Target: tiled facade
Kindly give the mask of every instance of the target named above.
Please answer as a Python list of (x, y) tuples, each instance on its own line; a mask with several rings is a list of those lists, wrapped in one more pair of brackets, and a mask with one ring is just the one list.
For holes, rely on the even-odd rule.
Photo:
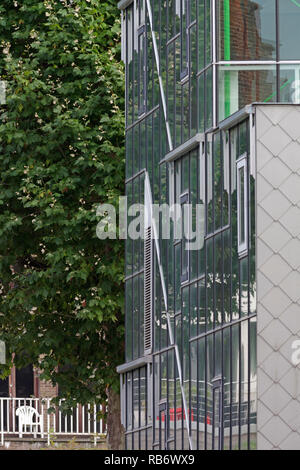
[(258, 449), (300, 449), (300, 368), (291, 360), (299, 339), (300, 323), (300, 106), (269, 105), (257, 107), (256, 115), (257, 133), (257, 264), (258, 328)]

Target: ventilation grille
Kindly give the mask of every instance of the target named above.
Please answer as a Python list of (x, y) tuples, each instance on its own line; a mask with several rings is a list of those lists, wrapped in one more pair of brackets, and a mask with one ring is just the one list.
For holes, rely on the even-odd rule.
[(153, 263), (152, 256), (152, 230), (151, 226), (145, 229), (144, 254), (144, 354), (147, 355), (152, 353), (152, 292), (152, 267)]

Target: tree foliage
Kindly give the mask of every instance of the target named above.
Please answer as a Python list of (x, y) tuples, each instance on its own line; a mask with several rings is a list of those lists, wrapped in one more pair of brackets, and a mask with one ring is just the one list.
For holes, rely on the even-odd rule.
[(0, 122), (0, 277), (2, 289), (0, 312), (0, 334), (7, 344), (10, 353), (16, 353), (16, 365), (21, 366), (31, 363), (42, 368), (42, 378), (58, 383), (63, 394), (70, 401), (87, 402), (96, 398), (103, 401), (108, 385), (117, 390), (119, 380), (114, 369), (123, 359), (123, 245), (117, 241), (101, 241), (96, 238), (97, 206), (101, 203), (117, 204), (119, 195), (123, 193), (124, 166), (123, 141), (123, 69), (120, 63), (120, 21), (115, 0), (2, 0), (0, 6), (0, 78), (7, 83), (7, 109)]

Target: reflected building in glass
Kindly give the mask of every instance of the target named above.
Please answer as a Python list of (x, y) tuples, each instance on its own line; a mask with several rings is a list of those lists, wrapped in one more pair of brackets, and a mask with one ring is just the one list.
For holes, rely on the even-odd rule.
[[(122, 0), (119, 4), (122, 14), (123, 57), (126, 67), (126, 190), (129, 208), (134, 204), (144, 204), (144, 225), (141, 237), (129, 237), (126, 243), (126, 363), (118, 368), (121, 378), (122, 419), (125, 431), (126, 449), (177, 449), (210, 450), (300, 447), (300, 396), (295, 390), (298, 374), (297, 364), (293, 361), (294, 341), (300, 328), (300, 270), (300, 92), (300, 0)], [(128, 226), (135, 223), (134, 211), (128, 214)], [(165, 207), (171, 208), (171, 218), (166, 219)]]

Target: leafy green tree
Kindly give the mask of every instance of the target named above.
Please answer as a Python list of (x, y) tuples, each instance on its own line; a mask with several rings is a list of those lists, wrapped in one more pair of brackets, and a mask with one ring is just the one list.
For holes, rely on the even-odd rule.
[(97, 217), (96, 210), (100, 202), (117, 205), (119, 196), (123, 193), (124, 167), (123, 67), (120, 62), (120, 18), (116, 0), (0, 0), (0, 78), (7, 83), (7, 108), (1, 110), (0, 133), (0, 275), (2, 295), (0, 301), (0, 335), (6, 342), (10, 353), (16, 353), (16, 365), (20, 367), (30, 363), (41, 368), (43, 378), (59, 385), (68, 405), (104, 400), (109, 396), (108, 428), (111, 444), (115, 449), (120, 445), (119, 382), (115, 367), (123, 361), (123, 304), (123, 244), (116, 240), (100, 241), (96, 236)]

